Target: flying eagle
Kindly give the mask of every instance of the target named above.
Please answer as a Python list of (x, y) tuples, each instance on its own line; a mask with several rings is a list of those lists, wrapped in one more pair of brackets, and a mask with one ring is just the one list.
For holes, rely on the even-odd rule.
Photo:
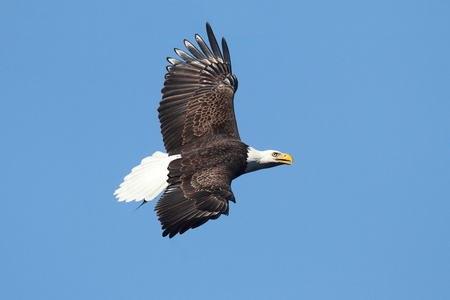
[(179, 49), (175, 49), (176, 54), (182, 59), (166, 58), (170, 64), (167, 69), (160, 105), (158, 109), (164, 146), (168, 154), (157, 151), (151, 156), (144, 158), (140, 165), (136, 166), (114, 193), (119, 202), (144, 201), (141, 205), (154, 199), (165, 189), (164, 193), (155, 206), (158, 218), (162, 225), (163, 235), (171, 238), (192, 228), (196, 228), (211, 219), (216, 219), (222, 214), (229, 214), (229, 201), (236, 202), (231, 187), (231, 181), (242, 174), (283, 164), (291, 165), (293, 161), (291, 155), (272, 150), (259, 151), (243, 143), (240, 138), (235, 118), (233, 99), (238, 86), (237, 78), (232, 72), (229, 50), (224, 37), (222, 41), (223, 56), (211, 27), (207, 22), (206, 28), (210, 46), (197, 34), (195, 38), (200, 50), (189, 41), (183, 41), (190, 54)]

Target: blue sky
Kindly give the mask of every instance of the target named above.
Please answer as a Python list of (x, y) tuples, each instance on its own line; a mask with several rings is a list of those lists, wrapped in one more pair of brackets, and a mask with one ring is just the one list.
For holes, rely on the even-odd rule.
[[(229, 1), (224, 2), (194, 1), (3, 1), (0, 5), (0, 104), (2, 209), (0, 213), (1, 299), (397, 299), (450, 299), (450, 57), (450, 3), (444, 1)], [(210, 22), (217, 37), (226, 36), (239, 88), (234, 101), (242, 140), (258, 149), (275, 149), (292, 154), (295, 164), (244, 175), (232, 183), (237, 203), (230, 206), (230, 214), (172, 239), (163, 238), (151, 203), (135, 211), (137, 204), (116, 203), (113, 193), (127, 173), (146, 156), (163, 149), (157, 113), (167, 56), (174, 56), (173, 47), (183, 48), (183, 38), (193, 40), (195, 32), (205, 36), (205, 21)]]

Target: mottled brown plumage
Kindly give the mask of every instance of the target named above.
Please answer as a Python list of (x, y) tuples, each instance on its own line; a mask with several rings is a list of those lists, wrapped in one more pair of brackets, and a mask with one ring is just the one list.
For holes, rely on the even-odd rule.
[(226, 61), (223, 58), (216, 40), (208, 23), (207, 30), (210, 43), (212, 47), (212, 53), (201, 37), (197, 34), (195, 37), (203, 53), (192, 44), (185, 40), (185, 44), (192, 56), (181, 50), (175, 48), (175, 52), (185, 61), (172, 58), (167, 59), (172, 65), (168, 66), (162, 91), (163, 96), (158, 109), (164, 145), (169, 155), (180, 153), (181, 147), (201, 137), (219, 134), (226, 134), (233, 138), (240, 139), (235, 118), (233, 102), (234, 94), (237, 89), (237, 78), (232, 73), (228, 49), (225, 39), (222, 39), (222, 46), (225, 52)]

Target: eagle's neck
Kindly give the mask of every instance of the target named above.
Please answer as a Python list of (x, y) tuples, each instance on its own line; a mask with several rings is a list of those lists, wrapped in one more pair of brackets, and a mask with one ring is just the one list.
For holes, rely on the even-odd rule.
[(247, 152), (247, 165), (245, 170), (244, 173), (248, 173), (254, 171), (261, 170), (259, 169), (269, 168), (277, 165), (275, 162), (271, 163), (267, 161), (268, 152), (271, 152), (269, 151), (261, 151), (257, 150), (252, 147), (249, 146)]

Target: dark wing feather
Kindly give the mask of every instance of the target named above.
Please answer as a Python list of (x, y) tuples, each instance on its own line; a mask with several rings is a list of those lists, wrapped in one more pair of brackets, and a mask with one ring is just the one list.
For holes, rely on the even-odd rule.
[(174, 50), (182, 60), (167, 58), (171, 65), (167, 67), (168, 72), (165, 76), (165, 82), (162, 91), (163, 96), (158, 109), (164, 145), (169, 155), (181, 153), (181, 147), (202, 137), (223, 134), (235, 139), (240, 139), (235, 118), (233, 100), (234, 94), (237, 89), (237, 77), (232, 74), (230, 57), (228, 48), (224, 39), (222, 40), (223, 56), (209, 24), (207, 24), (207, 32), (212, 52), (205, 42), (199, 35), (195, 37), (200, 49), (196, 48), (193, 44), (188, 41), (183, 42), (190, 53), (177, 49)]
[(170, 187), (163, 195), (158, 202), (156, 208), (158, 218), (162, 225), (163, 232), (163, 236), (169, 235), (170, 238), (178, 233), (181, 234), (189, 229), (198, 227), (211, 219), (217, 219), (220, 215), (228, 212), (228, 199), (225, 198), (219, 195), (214, 195), (217, 199), (216, 202), (221, 204), (214, 208), (206, 209), (200, 208), (196, 206), (196, 202), (185, 197), (179, 183)]
[(206, 27), (207, 29), (207, 33), (209, 41), (210, 41), (211, 47), (216, 58), (221, 62), (223, 62), (223, 58), (218, 44), (213, 32), (208, 23)]

